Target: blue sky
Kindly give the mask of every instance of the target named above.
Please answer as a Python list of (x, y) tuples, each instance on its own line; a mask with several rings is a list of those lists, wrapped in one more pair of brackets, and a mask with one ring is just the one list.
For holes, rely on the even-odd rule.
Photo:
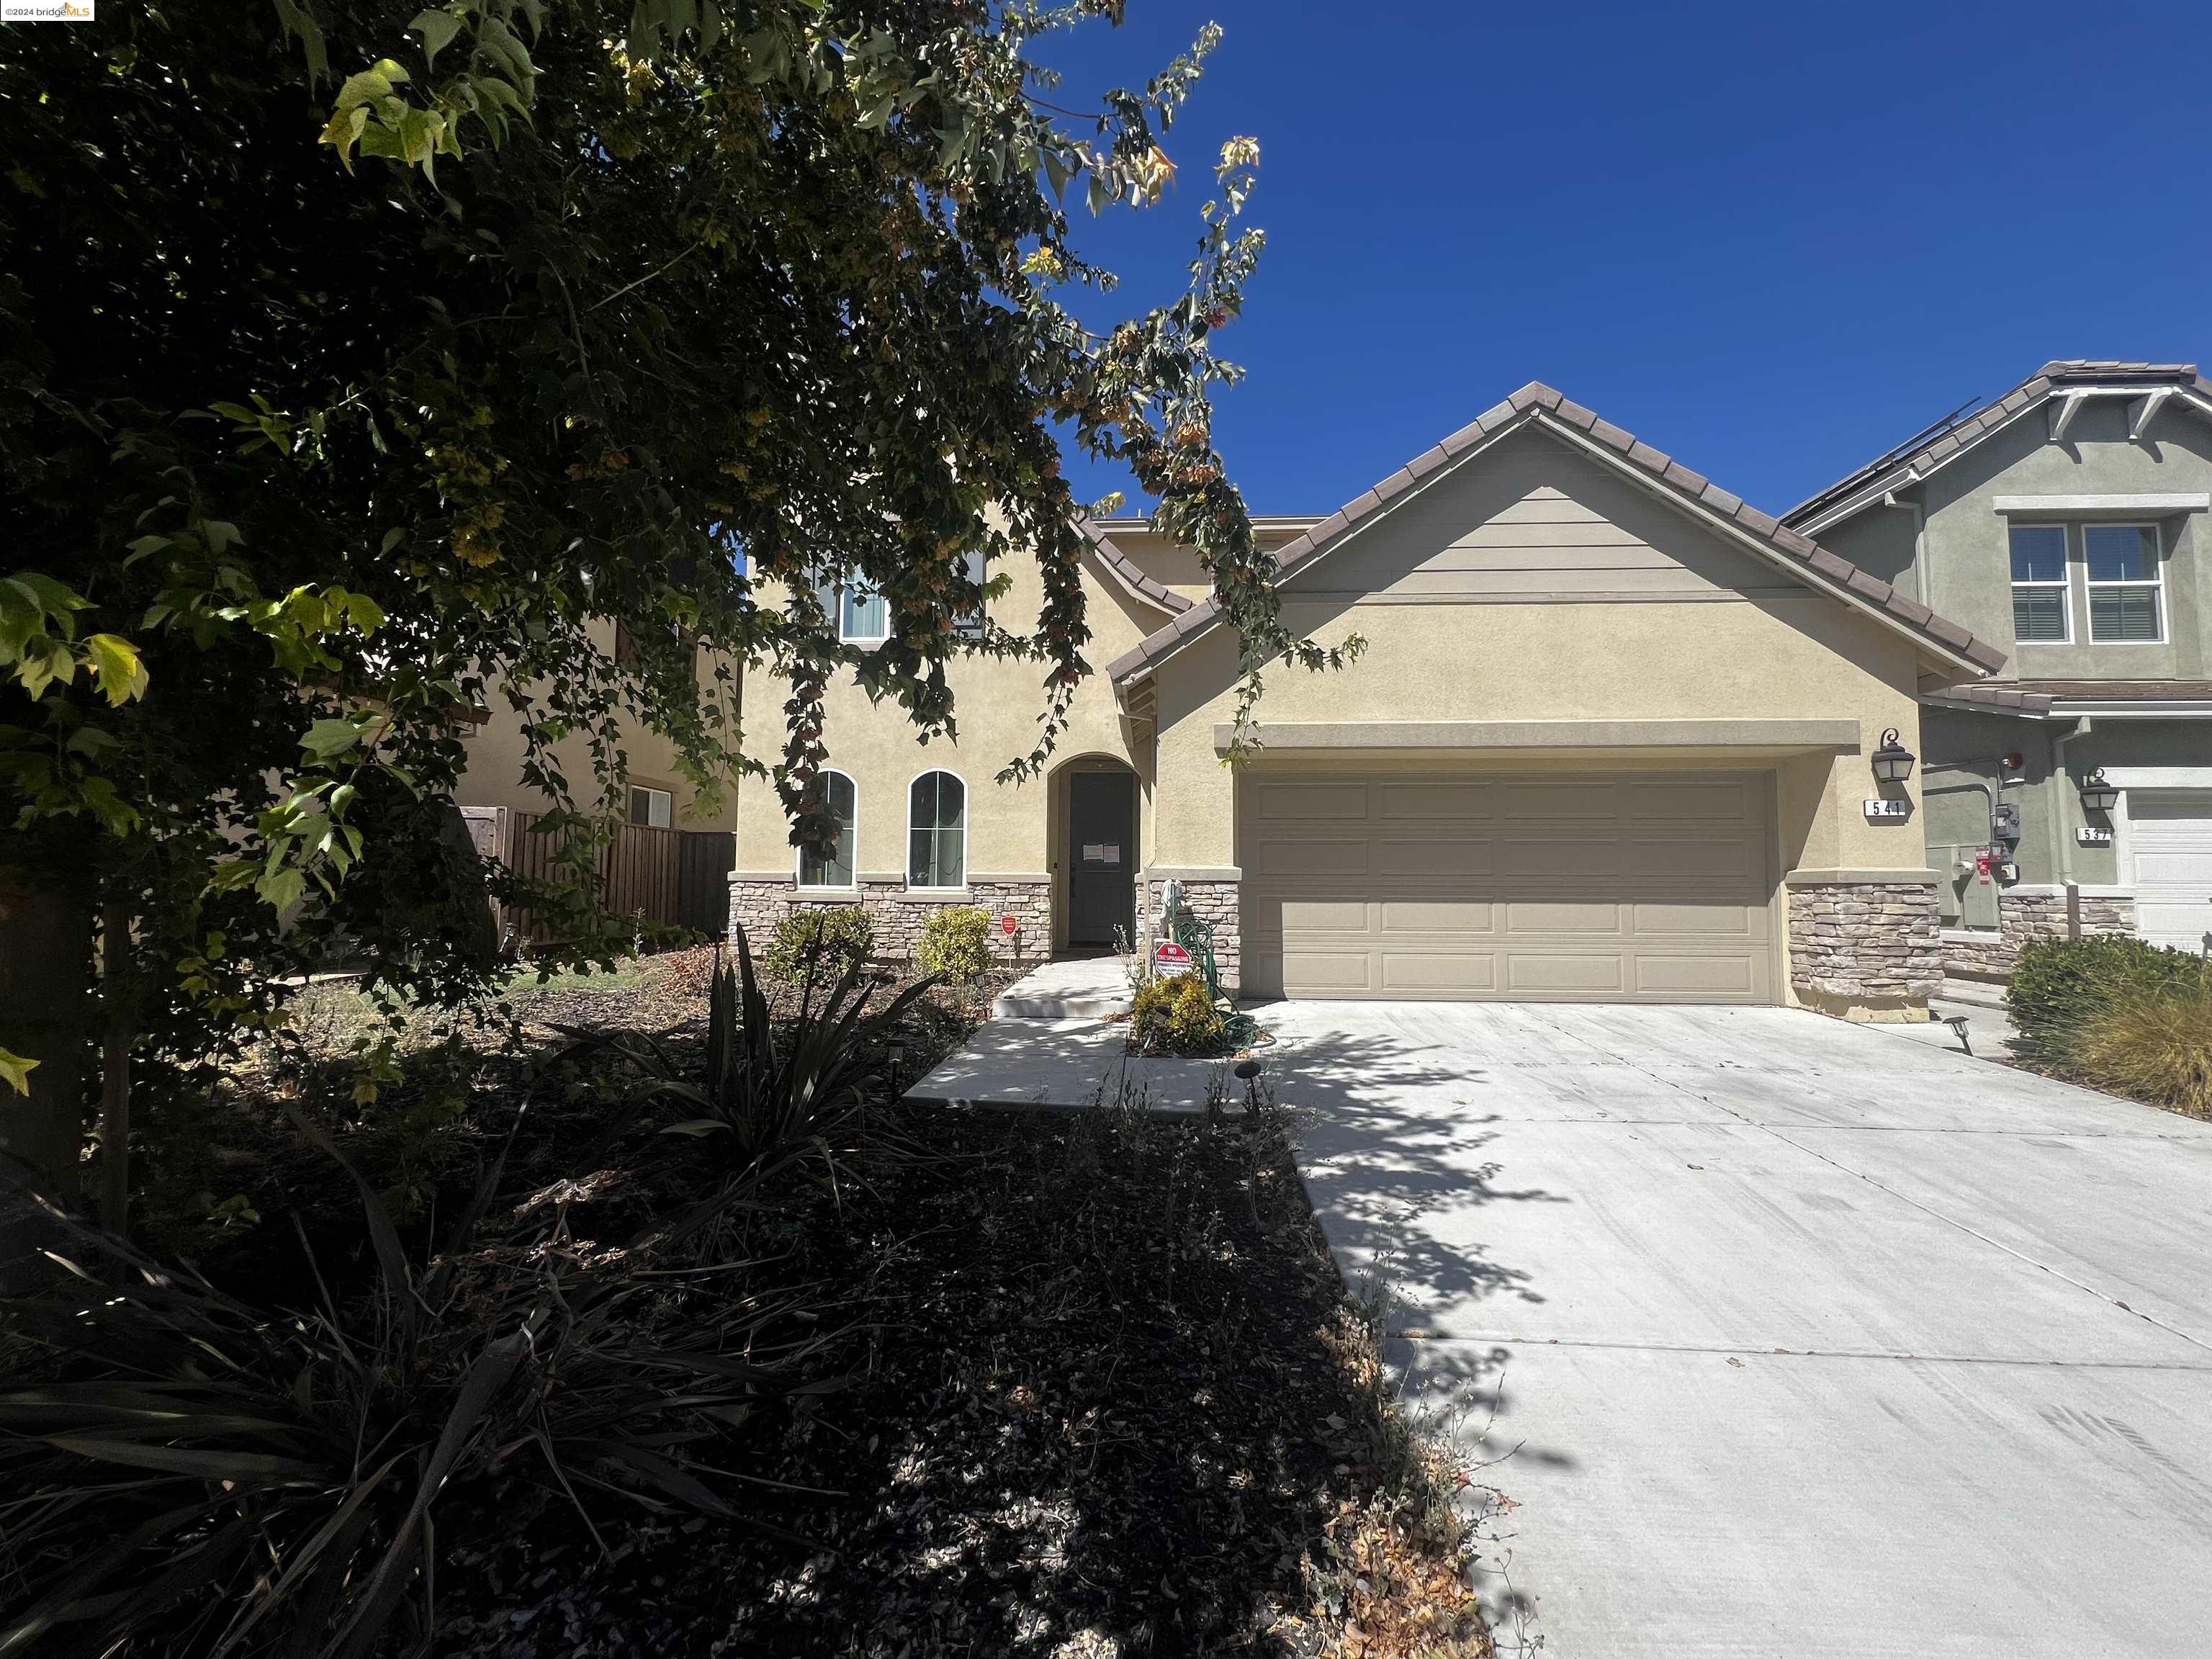
[[(1088, 27), (1053, 46), (1073, 106), (1106, 85), (1139, 83), (1212, 17), (1228, 33), (1168, 148), (1187, 175), (1158, 210), (1076, 216), (1078, 245), (1126, 279), (1116, 304), (1132, 310), (1176, 292), (1222, 138), (1249, 132), (1262, 143), (1261, 182), (1249, 214), (1270, 238), (1243, 319), (1218, 337), (1251, 378), (1224, 398), (1216, 434), (1255, 512), (1328, 512), (1527, 380), (1540, 379), (1769, 510), (1782, 510), (1972, 396), (2000, 393), (2052, 356), (2197, 360), (2211, 350), (2212, 211), (2199, 89), (2212, 54), (2212, 7), (2021, 4), (1348, 5), (1339, 0), (1130, 0), (1124, 28)], [(1127, 480), (1086, 465), (1075, 474), (1079, 495), (1124, 486)]]

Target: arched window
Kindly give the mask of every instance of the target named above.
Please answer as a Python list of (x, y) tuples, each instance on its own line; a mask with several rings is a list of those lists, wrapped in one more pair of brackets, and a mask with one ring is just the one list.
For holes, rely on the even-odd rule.
[(854, 884), (857, 808), (857, 789), (851, 777), (831, 769), (821, 775), (824, 802), (839, 825), (834, 855), (826, 860), (810, 849), (801, 848), (799, 860), (798, 883), (803, 888), (853, 888)]
[(957, 889), (965, 884), (965, 784), (956, 774), (934, 770), (918, 776), (910, 786), (908, 884), (914, 888)]

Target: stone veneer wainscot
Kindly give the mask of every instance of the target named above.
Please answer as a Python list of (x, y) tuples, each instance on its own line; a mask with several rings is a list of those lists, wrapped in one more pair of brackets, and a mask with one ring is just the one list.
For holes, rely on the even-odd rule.
[(1820, 1011), (1866, 1019), (1914, 1018), (1940, 987), (1942, 965), (1939, 913), (1933, 877), (1923, 882), (1869, 879), (1839, 872), (1833, 878), (1793, 877), (1788, 885), (1792, 988), (1801, 1003)]
[[(1240, 882), (1235, 879), (1204, 878), (1179, 878), (1186, 906), (1212, 928), (1216, 965), (1224, 994), (1234, 999), (1239, 993), (1241, 986), (1241, 936)], [(1152, 876), (1146, 881), (1144, 913), (1139, 921), (1150, 945), (1153, 920), (1159, 915), (1168, 877)]]
[[(736, 874), (730, 878), (730, 923), (733, 933), (740, 926), (758, 951), (780, 921), (793, 909), (858, 905), (866, 911), (875, 934), (875, 955), (886, 961), (911, 962), (928, 917), (949, 906), (981, 908), (991, 913), (990, 944), (994, 957), (1009, 967), (1032, 966), (1050, 957), (1052, 933), (1050, 884), (1047, 878), (1008, 879), (978, 877), (962, 892), (915, 894), (897, 878), (864, 877), (855, 890), (799, 892), (794, 879)], [(1001, 928), (1002, 917), (1014, 916), (1017, 930), (1010, 935)]]
[(1998, 932), (1947, 930), (1942, 941), (1945, 970), (1969, 977), (2008, 980), (2015, 969), (2020, 949), (2033, 940), (2134, 933), (2136, 901), (2131, 894), (2082, 892), (2077, 888), (2073, 918), (2069, 919), (2069, 894), (2063, 885), (2023, 885), (2001, 890), (1998, 898)]

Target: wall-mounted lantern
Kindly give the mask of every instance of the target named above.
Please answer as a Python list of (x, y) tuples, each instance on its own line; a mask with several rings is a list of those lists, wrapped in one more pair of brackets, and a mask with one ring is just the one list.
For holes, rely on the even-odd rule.
[(2109, 812), (2117, 805), (2120, 793), (2119, 789), (2107, 781), (2102, 769), (2097, 769), (2081, 781), (2080, 787), (2081, 800), (2085, 810), (2096, 812)]
[(1875, 777), (1881, 783), (1903, 783), (1911, 776), (1917, 757), (1900, 744), (1899, 730), (1891, 727), (1884, 732), (1881, 744), (1869, 758)]

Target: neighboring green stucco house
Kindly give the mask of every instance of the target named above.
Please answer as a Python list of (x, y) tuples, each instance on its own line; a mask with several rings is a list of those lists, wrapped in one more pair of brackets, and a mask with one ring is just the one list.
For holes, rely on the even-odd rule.
[(1784, 515), (1784, 522), (2010, 653), (1996, 678), (1923, 696), (1923, 820), (1929, 867), (1937, 872), (1947, 972), (2002, 977), (2027, 938), (2116, 931), (2194, 951), (2212, 944), (2212, 386), (2192, 365), (2055, 361), (1996, 401), (1921, 433)]

